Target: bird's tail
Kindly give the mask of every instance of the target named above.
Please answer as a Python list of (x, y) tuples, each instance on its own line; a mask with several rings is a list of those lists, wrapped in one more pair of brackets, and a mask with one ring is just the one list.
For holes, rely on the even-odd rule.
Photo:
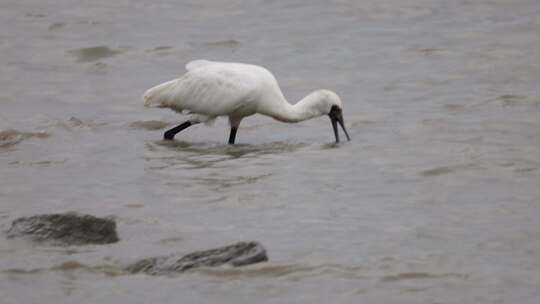
[(149, 107), (168, 107), (170, 98), (173, 92), (173, 88), (178, 80), (172, 80), (167, 82), (160, 84), (149, 89), (144, 93), (143, 98), (144, 102), (144, 106)]

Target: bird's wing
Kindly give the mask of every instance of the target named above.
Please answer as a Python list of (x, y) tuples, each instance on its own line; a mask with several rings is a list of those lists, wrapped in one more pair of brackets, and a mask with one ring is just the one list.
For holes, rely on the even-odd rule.
[(201, 59), (197, 60), (195, 60), (188, 62), (185, 66), (186, 70), (190, 71), (195, 69), (212, 63), (212, 61)]
[(214, 116), (227, 115), (249, 104), (255, 99), (257, 84), (256, 77), (252, 77), (245, 71), (239, 71), (228, 66), (224, 66), (219, 63), (207, 64), (206, 66), (192, 69), (176, 81), (171, 83), (166, 93), (167, 106), (172, 109), (179, 112), (186, 111), (192, 113)]

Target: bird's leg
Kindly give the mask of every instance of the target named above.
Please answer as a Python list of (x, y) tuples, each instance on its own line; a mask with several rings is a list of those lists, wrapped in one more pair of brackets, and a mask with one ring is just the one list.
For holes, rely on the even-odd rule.
[(240, 117), (236, 116), (229, 116), (229, 123), (231, 127), (230, 132), (230, 134), (228, 143), (232, 145), (233, 144), (235, 143), (236, 134), (239, 127), (241, 121), (243, 117), (241, 115)]
[(197, 123), (198, 122), (196, 122), (187, 121), (171, 129), (167, 130), (164, 134), (164, 140), (173, 140), (174, 136), (181, 131)]
[(236, 127), (231, 127), (229, 139), (228, 143), (230, 144), (234, 144), (237, 131), (238, 128)]

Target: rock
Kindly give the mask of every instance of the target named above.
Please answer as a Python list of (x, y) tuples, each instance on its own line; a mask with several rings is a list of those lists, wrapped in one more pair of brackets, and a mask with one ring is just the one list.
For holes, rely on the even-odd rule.
[(116, 49), (112, 49), (106, 46), (94, 46), (96, 47), (81, 48), (68, 51), (71, 55), (76, 56), (77, 62), (82, 63), (90, 62), (99, 60), (103, 58), (106, 58), (114, 56), (123, 52), (122, 50)]
[(143, 259), (127, 266), (125, 270), (131, 273), (144, 273), (152, 275), (167, 275), (184, 272), (188, 270), (200, 267), (214, 267), (228, 264), (236, 267), (268, 261), (268, 259), (265, 248), (260, 244), (256, 242), (240, 242), (232, 245), (219, 248), (202, 251), (198, 251), (182, 256), (178, 255), (174, 255), (163, 257), (156, 257)]
[(16, 238), (18, 237), (30, 239), (34, 241), (51, 243), (57, 245), (74, 245), (97, 244), (106, 244), (118, 242), (118, 236), (116, 230), (116, 222), (111, 218), (100, 218), (88, 215), (73, 213), (65, 213), (63, 214), (49, 214), (26, 217), (19, 218), (13, 221), (11, 228), (7, 232), (8, 238)]
[(0, 130), (0, 148), (4, 148), (13, 146), (19, 143), (23, 140), (35, 137), (38, 138), (45, 138), (51, 135), (45, 132), (27, 132), (11, 129), (6, 130)]

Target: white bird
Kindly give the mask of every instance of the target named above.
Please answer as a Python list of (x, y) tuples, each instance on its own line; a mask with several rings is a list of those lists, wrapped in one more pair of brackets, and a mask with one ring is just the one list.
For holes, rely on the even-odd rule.
[(234, 144), (237, 130), (243, 118), (257, 113), (269, 116), (279, 121), (290, 123), (298, 122), (324, 115), (329, 115), (333, 128), (336, 142), (340, 142), (336, 123), (340, 124), (348, 140), (351, 140), (346, 130), (342, 114), (342, 102), (336, 93), (328, 90), (317, 90), (309, 94), (294, 105), (289, 104), (285, 98), (273, 74), (263, 67), (249, 64), (238, 63), (216, 62), (205, 60), (193, 60), (186, 65), (187, 72), (179, 78), (158, 85), (147, 90), (143, 96), (144, 106), (151, 107), (169, 108), (177, 112), (191, 114), (187, 121), (165, 132), (164, 140), (172, 140), (176, 134), (192, 125), (203, 122), (211, 123), (219, 116), (228, 116), (231, 129), (228, 144)]

